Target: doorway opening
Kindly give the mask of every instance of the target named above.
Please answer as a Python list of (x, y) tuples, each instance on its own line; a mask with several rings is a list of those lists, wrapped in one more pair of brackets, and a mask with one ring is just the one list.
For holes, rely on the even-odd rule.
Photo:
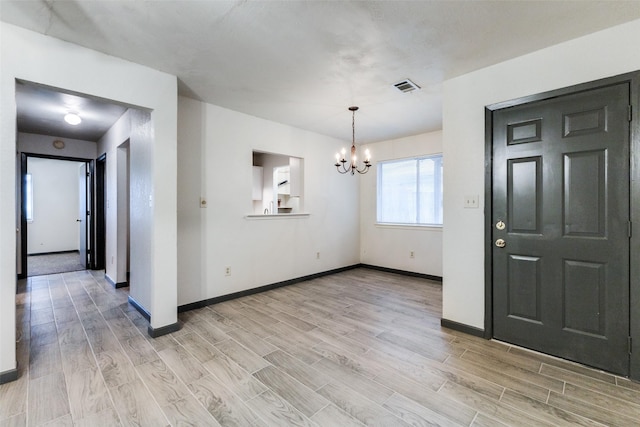
[[(18, 280), (34, 274), (29, 272), (28, 255), (36, 253), (77, 251), (82, 269), (106, 270), (114, 264), (108, 266), (107, 229), (116, 225), (107, 222), (109, 199), (107, 192), (108, 177), (111, 172), (112, 190), (115, 194), (115, 171), (107, 171), (106, 155), (110, 152), (112, 141), (128, 139), (130, 106), (107, 99), (103, 99), (23, 80), (16, 80), (17, 133), (17, 194), (16, 213), (18, 218), (16, 247), (18, 256), (17, 265)], [(52, 215), (42, 215), (27, 219), (27, 209), (34, 209), (33, 204), (26, 206), (29, 199), (23, 191), (36, 183), (31, 181), (31, 176), (25, 177), (27, 169), (27, 159), (55, 159), (62, 163), (76, 161), (82, 170), (76, 170), (76, 185), (82, 185), (76, 189), (75, 198), (84, 202), (82, 208), (78, 208), (73, 221), (77, 228), (77, 243), (74, 247), (45, 250), (46, 245), (43, 241), (37, 243), (42, 249), (28, 243), (37, 235), (29, 228), (37, 222), (47, 219)], [(78, 269), (63, 266), (67, 261), (63, 259), (52, 260), (55, 269), (48, 272), (68, 271)], [(49, 194), (54, 200), (58, 192), (69, 192), (70, 184), (54, 187)], [(78, 118), (78, 123), (69, 123), (64, 119), (67, 112), (73, 112)], [(112, 194), (111, 203), (115, 207), (116, 195)], [(115, 155), (111, 159), (113, 168), (117, 160)], [(42, 190), (42, 184), (38, 184), (35, 191)], [(62, 205), (71, 210), (68, 203), (57, 204)], [(35, 209), (43, 208), (37, 201)], [(123, 252), (115, 257), (125, 256)], [(116, 237), (110, 237), (115, 243)]]
[(22, 153), (20, 186), (21, 202), (21, 276), (26, 277), (80, 270), (91, 268), (92, 254), (91, 230), (93, 229), (91, 210), (93, 194), (92, 176), (93, 160), (87, 159)]

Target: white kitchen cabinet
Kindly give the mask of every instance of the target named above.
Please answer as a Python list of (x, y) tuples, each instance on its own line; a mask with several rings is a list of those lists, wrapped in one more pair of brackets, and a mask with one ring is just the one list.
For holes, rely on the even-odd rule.
[(262, 200), (263, 196), (263, 167), (259, 166), (253, 166), (253, 175), (252, 196), (252, 200), (256, 201), (257, 200)]
[(290, 157), (289, 162), (289, 171), (290, 193), (290, 197), (302, 197), (302, 184), (303, 180), (302, 176), (302, 159), (295, 157)]

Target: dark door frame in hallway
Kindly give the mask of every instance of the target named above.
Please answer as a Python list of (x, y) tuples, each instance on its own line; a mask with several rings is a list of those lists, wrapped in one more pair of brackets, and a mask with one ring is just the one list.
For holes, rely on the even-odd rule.
[[(24, 279), (28, 277), (27, 255), (28, 257), (27, 221), (26, 185), (25, 187), (27, 171), (27, 162), (29, 157), (56, 160), (82, 162), (86, 163), (89, 173), (89, 185), (90, 203), (93, 203), (95, 193), (94, 188), (94, 159), (81, 158), (62, 156), (58, 156), (21, 152), (21, 164), (20, 177), (21, 175), (20, 197), (19, 201), (20, 205), (21, 253), (21, 271), (17, 278)], [(89, 231), (86, 238), (90, 241), (89, 253), (93, 252), (93, 242), (91, 237), (95, 228), (93, 214), (88, 215), (89, 223)], [(93, 212), (92, 206), (88, 206), (88, 211)], [(88, 265), (89, 269), (93, 263), (93, 257), (90, 257), (92, 263)]]
[[(507, 101), (490, 105), (485, 108), (485, 247), (485, 305), (484, 336), (488, 339), (493, 338), (493, 219), (493, 113), (497, 110), (583, 91), (619, 83), (628, 82), (630, 86), (630, 108), (629, 112), (630, 126), (630, 195), (629, 200), (631, 224), (640, 224), (640, 71), (625, 74)], [(630, 377), (640, 381), (640, 261), (640, 230), (632, 233), (629, 243), (630, 247), (630, 281), (629, 288), (630, 338), (629, 342), (630, 352)]]
[(91, 268), (95, 270), (100, 270), (105, 269), (106, 263), (106, 200), (106, 168), (107, 156), (106, 153), (100, 156), (96, 159), (94, 175), (95, 177), (95, 197), (94, 206), (95, 206), (93, 218), (95, 222), (94, 239), (95, 244), (92, 247), (94, 256), (91, 257)]

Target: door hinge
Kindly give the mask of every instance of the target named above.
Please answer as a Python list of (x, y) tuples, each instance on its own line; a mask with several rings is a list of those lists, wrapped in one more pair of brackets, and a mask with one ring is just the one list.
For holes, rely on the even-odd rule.
[(90, 175), (90, 173), (88, 172), (86, 172), (86, 176), (89, 177)]
[(628, 337), (628, 353), (631, 354), (632, 354), (632, 338), (630, 337)]
[(632, 120), (632, 105), (628, 105), (628, 121), (631, 122)]

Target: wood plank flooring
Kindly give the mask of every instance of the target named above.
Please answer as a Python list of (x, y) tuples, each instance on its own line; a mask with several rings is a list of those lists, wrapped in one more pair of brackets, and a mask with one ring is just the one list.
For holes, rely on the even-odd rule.
[(76, 272), (34, 277), (20, 283), (17, 297), (19, 380), (0, 386), (0, 426), (110, 426), (121, 425), (156, 426), (174, 425), (225, 426), (518, 426), (627, 426), (640, 425), (640, 384), (607, 373), (498, 342), (480, 339), (441, 327), (441, 287), (438, 283), (366, 269), (357, 269), (180, 314), (182, 330), (153, 340), (146, 335), (147, 321), (127, 303), (127, 288), (115, 290), (101, 278), (102, 272)]

